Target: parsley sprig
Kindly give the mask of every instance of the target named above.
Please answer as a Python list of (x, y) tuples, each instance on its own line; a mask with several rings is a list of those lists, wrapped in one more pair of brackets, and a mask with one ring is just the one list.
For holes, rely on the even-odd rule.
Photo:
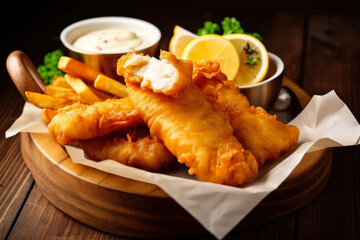
[(56, 75), (60, 76), (64, 76), (63, 72), (57, 68), (58, 62), (61, 56), (63, 56), (63, 52), (60, 50), (56, 50), (46, 54), (44, 57), (44, 64), (38, 66), (37, 71), (43, 80), (46, 85), (51, 84), (53, 79)]
[[(225, 35), (237, 33), (242, 33), (250, 35), (260, 40), (261, 41), (263, 40), (261, 35), (255, 32), (254, 33), (246, 32), (241, 25), (240, 21), (239, 21), (234, 17), (225, 17), (221, 22), (220, 24), (209, 21), (205, 21), (204, 23), (204, 27), (203, 28), (199, 28), (197, 34), (200, 36), (210, 34), (216, 34)], [(221, 29), (220, 27), (221, 24)]]

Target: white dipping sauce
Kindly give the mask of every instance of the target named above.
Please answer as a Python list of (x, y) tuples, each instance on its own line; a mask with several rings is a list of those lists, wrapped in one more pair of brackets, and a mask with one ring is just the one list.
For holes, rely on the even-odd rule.
[(81, 50), (97, 53), (114, 53), (127, 52), (144, 48), (149, 46), (149, 41), (140, 36), (133, 32), (126, 29), (116, 28), (112, 28), (110, 29), (106, 29), (90, 32), (78, 38), (73, 44), (73, 46)]

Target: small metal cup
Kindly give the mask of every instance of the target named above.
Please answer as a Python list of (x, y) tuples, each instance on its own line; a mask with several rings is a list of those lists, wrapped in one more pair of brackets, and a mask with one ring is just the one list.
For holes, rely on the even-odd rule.
[(158, 55), (161, 36), (160, 30), (154, 25), (148, 22), (138, 19), (126, 17), (99, 17), (97, 18), (92, 18), (73, 23), (63, 30), (60, 35), (60, 39), (65, 48), (66, 55), (74, 58), (98, 70), (108, 76), (116, 79), (120, 79), (116, 72), (117, 64), (118, 59), (123, 55), (132, 51), (125, 52), (103, 53), (94, 53), (75, 48), (73, 45), (74, 41), (84, 34), (94, 31), (109, 28), (126, 28), (146, 38), (150, 43), (148, 47), (141, 49), (136, 49), (137, 52), (146, 54), (152, 56)]
[(239, 87), (241, 91), (248, 99), (251, 105), (260, 106), (266, 110), (270, 109), (273, 105), (277, 98), (281, 89), (282, 84), (283, 80), (284, 64), (280, 58), (274, 54), (269, 52), (269, 67), (268, 72), (264, 80), (256, 84), (251, 85), (247, 86), (241, 86)]

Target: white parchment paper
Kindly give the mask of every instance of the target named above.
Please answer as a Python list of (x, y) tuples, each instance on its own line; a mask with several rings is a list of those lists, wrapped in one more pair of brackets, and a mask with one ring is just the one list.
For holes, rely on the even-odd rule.
[[(81, 149), (66, 145), (66, 150), (74, 162), (102, 170), (114, 174), (133, 179), (158, 185), (207, 229), (211, 233), (218, 239), (225, 237), (256, 205), (283, 182), (298, 164), (306, 153), (324, 148), (354, 145), (360, 144), (360, 125), (346, 105), (341, 100), (333, 90), (324, 96), (314, 96), (306, 107), (290, 124), (296, 125), (300, 130), (299, 144), (278, 161), (267, 165), (260, 171), (256, 179), (246, 184), (241, 188), (230, 187), (211, 183), (201, 182), (186, 173), (186, 168), (182, 167), (176, 171), (165, 173), (152, 173), (123, 165), (111, 160), (97, 162), (87, 159)], [(41, 120), (41, 110), (26, 102), (22, 115), (14, 123), (6, 133), (6, 137), (10, 137), (20, 132), (48, 132), (46, 125)]]

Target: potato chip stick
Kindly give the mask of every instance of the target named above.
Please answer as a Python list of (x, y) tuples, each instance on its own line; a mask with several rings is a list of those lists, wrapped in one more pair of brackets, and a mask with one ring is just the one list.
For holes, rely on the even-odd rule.
[(58, 69), (62, 70), (62, 71), (71, 75), (82, 79), (87, 82), (92, 83), (93, 83), (98, 75), (102, 73), (81, 62), (70, 57), (65, 56), (61, 56), (59, 60), (58, 65)]
[(127, 95), (127, 93), (126, 86), (118, 81), (101, 74), (99, 75), (98, 75), (94, 83), (94, 87), (97, 89), (107, 92), (119, 97), (126, 97)]
[(44, 94), (33, 92), (26, 91), (25, 94), (28, 100), (36, 106), (40, 108), (44, 108), (55, 109), (61, 108), (72, 104), (73, 103), (71, 100), (49, 96)]
[(74, 77), (68, 74), (65, 74), (65, 78), (67, 82), (86, 102), (86, 103), (91, 104), (102, 101), (97, 95), (92, 92), (92, 91), (80, 78)]

